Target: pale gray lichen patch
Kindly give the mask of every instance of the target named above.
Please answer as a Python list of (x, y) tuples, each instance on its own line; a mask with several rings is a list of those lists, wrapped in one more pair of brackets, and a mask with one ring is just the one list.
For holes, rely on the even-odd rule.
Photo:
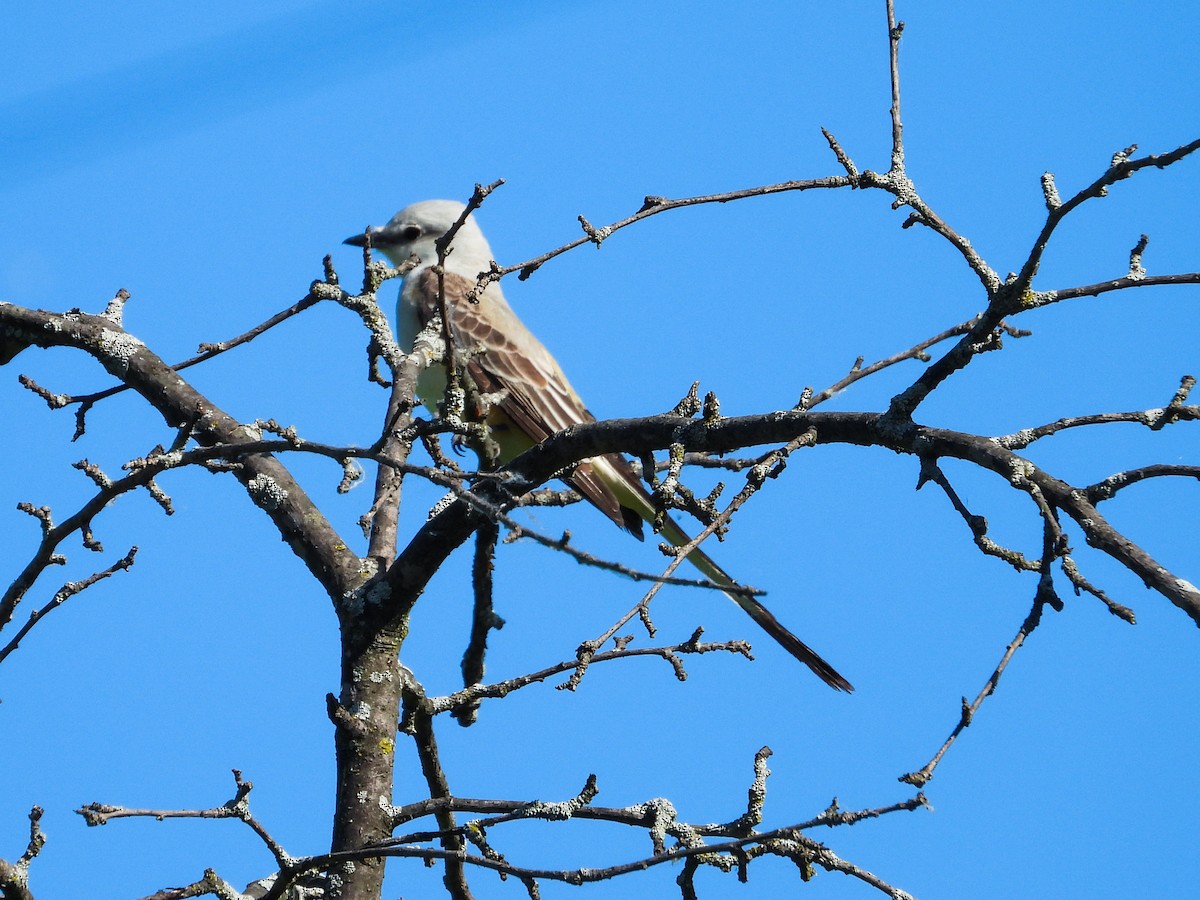
[(128, 373), (130, 358), (145, 345), (141, 341), (125, 332), (102, 329), (99, 348), (103, 356), (102, 361), (108, 369), (116, 375), (121, 377)]
[[(463, 704), (468, 704), (485, 695), (488, 690), (482, 682), (476, 682), (449, 696), (426, 699), (427, 711), (432, 715), (441, 714)], [(502, 697), (507, 695), (508, 689), (503, 686), (497, 687), (498, 695)]]
[(997, 436), (991, 438), (992, 442), (1005, 449), (1013, 450), (1017, 449), (1021, 449), (1029, 445), (1034, 439), (1034, 434), (1033, 430), (1027, 428), (1006, 436)]
[(1046, 204), (1048, 209), (1052, 210), (1062, 206), (1061, 198), (1055, 182), (1055, 175), (1047, 170), (1042, 177), (1042, 185)]
[(1016, 485), (1020, 485), (1029, 480), (1032, 475), (1036, 472), (1036, 468), (1032, 462), (1019, 457), (1014, 457), (1009, 464), (1011, 474), (1009, 479), (1012, 484)]
[(374, 683), (379, 684), (387, 681), (391, 681), (393, 677), (392, 673), (384, 671), (386, 672), (372, 672), (369, 676), (369, 680)]
[(1145, 410), (1141, 415), (1145, 423), (1152, 428), (1157, 427), (1161, 421), (1166, 415), (1168, 411), (1167, 408), (1162, 407), (1158, 408)]
[(183, 459), (183, 452), (179, 450), (163, 453), (156, 457), (155, 462), (161, 465), (165, 468), (170, 468), (175, 467), (181, 464)]
[(527, 816), (545, 819), (551, 821), (564, 821), (570, 819), (578, 805), (570, 801), (555, 802), (533, 801), (525, 806), (521, 811)]
[(270, 476), (260, 473), (251, 478), (247, 485), (252, 500), (262, 508), (268, 511), (273, 511), (286, 501), (289, 493), (283, 488)]
[(342, 297), (342, 291), (336, 286), (323, 281), (318, 280), (311, 282), (309, 290), (310, 294), (317, 299), (337, 302)]
[(418, 361), (422, 368), (428, 368), (442, 361), (445, 356), (445, 345), (440, 316), (435, 315), (417, 335), (415, 339), (412, 354)]
[(360, 615), (366, 606), (378, 606), (387, 602), (391, 595), (391, 586), (385, 581), (379, 580), (343, 593), (342, 598), (346, 611), (354, 615)]
[(124, 303), (128, 295), (119, 294), (108, 302), (105, 309), (98, 316), (106, 319), (118, 326), (122, 325)]
[(649, 816), (651, 820), (650, 835), (658, 844), (665, 841), (668, 828), (677, 822), (678, 816), (677, 810), (670, 801), (664, 798), (654, 798), (645, 803), (636, 805), (631, 811), (636, 815)]

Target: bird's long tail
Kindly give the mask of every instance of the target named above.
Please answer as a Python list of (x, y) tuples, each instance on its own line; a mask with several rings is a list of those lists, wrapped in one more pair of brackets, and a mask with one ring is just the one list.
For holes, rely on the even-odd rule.
[[(849, 692), (854, 690), (853, 685), (819, 655), (791, 632), (765, 607), (752, 596), (729, 588), (737, 588), (737, 583), (700, 549), (696, 547), (686, 558), (706, 577), (715, 584), (777, 643), (834, 689)], [(614, 493), (621, 506), (630, 509), (643, 519), (652, 523), (655, 511), (649, 495), (623, 459), (613, 460), (610, 456), (591, 460), (591, 464), (598, 475)], [(691, 538), (667, 516), (660, 533), (674, 546), (682, 546), (690, 542)]]
[[(854, 691), (853, 685), (819, 655), (791, 632), (764, 606), (752, 596), (732, 590), (723, 591), (731, 599), (774, 640), (800, 662), (807, 666), (828, 685), (836, 690), (850, 692)], [(692, 564), (711, 581), (723, 589), (736, 587), (736, 582), (706, 554), (698, 548), (689, 553), (687, 559)], [(669, 518), (660, 532), (673, 546), (682, 546), (690, 541), (690, 537)]]

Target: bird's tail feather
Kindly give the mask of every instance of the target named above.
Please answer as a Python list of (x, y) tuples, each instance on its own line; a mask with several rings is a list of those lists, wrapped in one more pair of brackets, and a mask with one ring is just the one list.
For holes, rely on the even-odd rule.
[[(696, 547), (686, 557), (692, 564), (750, 616), (767, 634), (799, 661), (807, 666), (821, 679), (836, 690), (851, 692), (854, 687), (827, 662), (780, 623), (769, 610), (750, 595), (728, 588), (737, 588), (737, 583), (700, 549)], [(591, 459), (590, 464), (596, 475), (612, 493), (617, 504), (649, 522), (654, 522), (655, 509), (649, 494), (624, 458), (612, 455)], [(660, 532), (673, 546), (684, 546), (692, 539), (667, 516)]]
[[(851, 692), (854, 686), (818, 654), (787, 629), (769, 610), (750, 595), (732, 590), (724, 590), (726, 594), (757, 624), (774, 640), (795, 658), (807, 666), (828, 685), (836, 690)], [(687, 559), (710, 580), (721, 588), (735, 588), (737, 583), (707, 555), (697, 547), (689, 553)], [(673, 546), (682, 546), (690, 541), (688, 535), (669, 518), (665, 522), (661, 532)]]

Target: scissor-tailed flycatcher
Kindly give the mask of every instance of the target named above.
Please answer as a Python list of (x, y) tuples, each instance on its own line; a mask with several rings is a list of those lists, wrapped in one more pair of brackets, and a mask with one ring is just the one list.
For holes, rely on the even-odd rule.
[[(493, 458), (481, 464), (499, 466), (566, 427), (595, 421), (550, 353), (520, 320), (505, 301), (498, 283), (489, 284), (474, 304), (465, 298), (481, 273), (489, 270), (493, 257), (486, 239), (472, 216), (455, 235), (444, 265), (444, 291), (456, 366), (487, 407), (478, 411), (480, 420), (489, 426)], [(438, 262), (435, 241), (447, 233), (466, 207), (456, 201), (434, 200), (413, 204), (397, 213), (385, 226), (369, 231), (371, 244), (397, 265), (416, 253), (421, 263), (404, 277), (397, 312), (398, 339), (402, 348), (411, 348), (418, 333), (438, 311), (438, 278), (432, 267)], [(612, 454), (583, 461), (568, 480), (571, 485), (620, 527), (642, 538), (642, 520), (653, 522), (655, 511), (650, 495), (624, 456)], [(727, 595), (785, 649), (836, 690), (852, 691), (851, 684), (788, 630), (755, 598), (726, 590)], [(446, 387), (446, 369), (436, 365), (427, 368), (418, 381), (418, 394), (434, 413)], [(719, 587), (732, 587), (736, 583), (698, 548), (687, 559)], [(689, 537), (668, 518), (661, 532), (676, 547), (688, 542)], [(347, 244), (364, 246), (367, 233), (346, 239)]]

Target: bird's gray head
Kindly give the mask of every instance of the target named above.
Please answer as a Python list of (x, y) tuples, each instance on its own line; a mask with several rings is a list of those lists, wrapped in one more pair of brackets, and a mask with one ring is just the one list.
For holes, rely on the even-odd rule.
[[(428, 200), (413, 204), (401, 210), (385, 226), (369, 229), (371, 245), (388, 257), (393, 264), (399, 264), (415, 253), (420, 259), (420, 265), (415, 272), (437, 263), (436, 241), (448, 231), (463, 213), (465, 205), (455, 200)], [(493, 257), (485, 237), (472, 216), (466, 220), (455, 236), (445, 263), (446, 270), (459, 274), (474, 281), (481, 272), (488, 270)], [(344, 243), (363, 247), (368, 234), (361, 234), (346, 239)]]

